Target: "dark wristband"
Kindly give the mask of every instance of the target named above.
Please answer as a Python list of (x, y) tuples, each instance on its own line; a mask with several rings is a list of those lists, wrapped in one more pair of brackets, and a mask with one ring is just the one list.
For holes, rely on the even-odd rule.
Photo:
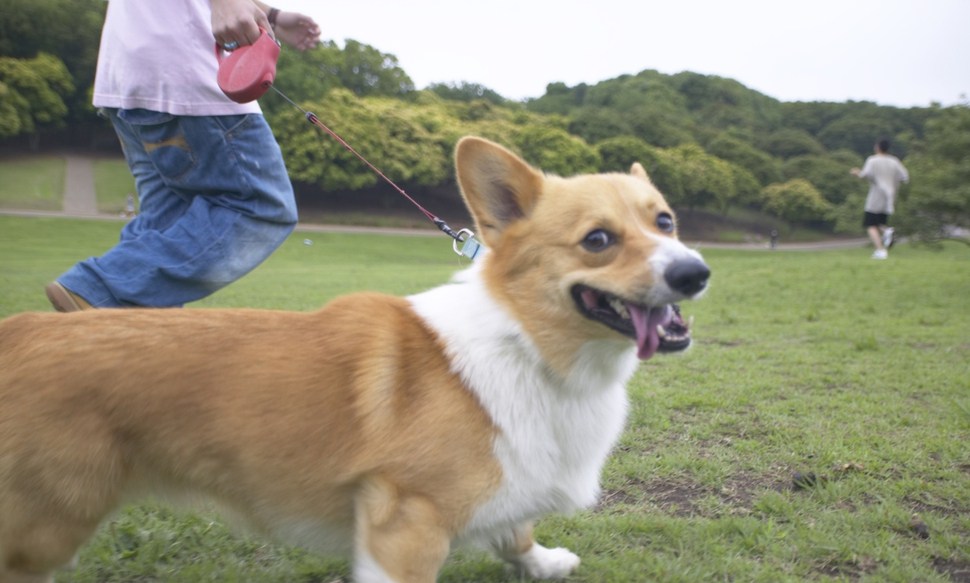
[(267, 16), (269, 24), (275, 29), (276, 24), (278, 15), (280, 11), (278, 8), (270, 8)]

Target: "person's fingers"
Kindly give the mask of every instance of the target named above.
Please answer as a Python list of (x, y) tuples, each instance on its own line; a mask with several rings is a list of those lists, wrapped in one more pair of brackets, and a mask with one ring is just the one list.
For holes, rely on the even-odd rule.
[(275, 35), (269, 22), (267, 15), (260, 10), (256, 10), (256, 24), (255, 35), (251, 40), (249, 44), (256, 42), (260, 35), (260, 29), (266, 31), (271, 37), (275, 39)]
[(234, 42), (238, 46), (254, 44), (260, 35), (260, 29), (271, 31), (267, 17), (256, 5), (249, 2), (240, 8), (239, 3), (234, 3), (213, 5), (212, 21), (213, 35), (220, 45), (231, 50)]

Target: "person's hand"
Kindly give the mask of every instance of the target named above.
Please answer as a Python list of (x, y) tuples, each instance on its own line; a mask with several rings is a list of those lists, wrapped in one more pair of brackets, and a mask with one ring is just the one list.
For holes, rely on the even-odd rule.
[(858, 177), (860, 175), (861, 171), (859, 168), (855, 167), (850, 170), (850, 173), (854, 176)]
[(228, 49), (232, 49), (238, 46), (249, 45), (255, 42), (259, 37), (261, 28), (273, 35), (271, 28), (266, 15), (252, 0), (211, 0), (211, 22), (213, 36), (218, 44)]
[(280, 11), (277, 16), (274, 31), (277, 39), (298, 50), (305, 51), (314, 47), (318, 44), (320, 36), (320, 29), (316, 22), (310, 17), (296, 12)]

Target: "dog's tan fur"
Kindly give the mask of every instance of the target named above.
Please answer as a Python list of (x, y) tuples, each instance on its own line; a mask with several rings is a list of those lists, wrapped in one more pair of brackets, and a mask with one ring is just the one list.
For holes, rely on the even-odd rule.
[[(0, 323), (0, 583), (44, 581), (72, 558), (109, 512), (142, 496), (197, 497), (214, 502), (258, 531), (315, 549), (344, 545), (357, 556), (356, 577), (363, 581), (433, 581), (453, 542), (471, 526), (487, 520), (477, 515), (514, 476), (503, 465), (496, 443), (515, 436), (490, 410), (494, 398), (481, 388), (489, 383), (458, 365), (449, 339), (415, 308), (422, 302), (363, 292), (336, 300), (314, 313), (251, 310), (107, 310), (62, 314), (21, 313)], [(458, 148), (457, 163), (462, 189), (489, 254), (481, 269), (484, 286), (528, 338), (511, 338), (535, 348), (540, 389), (555, 398), (556, 383), (571, 383), (581, 354), (592, 341), (618, 352), (595, 374), (623, 380), (632, 370), (629, 339), (579, 314), (567, 290), (575, 282), (587, 282), (628, 297), (655, 295), (659, 276), (647, 261), (658, 242), (651, 218), (670, 209), (637, 166), (632, 175), (547, 178), (498, 145), (468, 138)], [(492, 540), (497, 553), (534, 576), (563, 576), (579, 562), (570, 552), (544, 549), (533, 542), (528, 510)], [(579, 459), (585, 489), (575, 504), (587, 504), (595, 493), (595, 474), (621, 427), (626, 401), (610, 388), (610, 427), (582, 429), (606, 434), (591, 460)], [(619, 234), (622, 244), (594, 255), (577, 248), (584, 232), (605, 227)], [(498, 387), (517, 399), (518, 387)], [(599, 388), (591, 387), (589, 399), (597, 404)]]
[[(270, 533), (298, 528), (304, 516), (320, 517), (343, 530), (336, 535), (352, 541), (355, 510), (377, 551), (410, 558), (388, 561), (387, 566), (415, 564), (429, 541), (439, 540), (437, 555), (421, 577), (391, 572), (400, 581), (427, 579), (447, 551), (448, 541), (497, 482), (498, 467), (489, 452), (493, 428), (474, 398), (464, 390), (440, 351), (415, 351), (435, 339), (402, 300), (373, 294), (338, 300), (312, 315), (241, 310), (165, 311), (121, 310), (70, 314), (25, 314), (9, 319), (0, 330), (0, 367), (4, 372), (0, 422), (3, 453), (0, 457), (0, 549), (8, 569), (40, 573), (67, 562), (108, 512), (140, 491), (177, 495), (186, 490), (206, 494)], [(381, 542), (380, 529), (396, 529), (396, 521), (414, 521), (414, 536)], [(320, 334), (333, 329), (355, 330), (349, 335)]]

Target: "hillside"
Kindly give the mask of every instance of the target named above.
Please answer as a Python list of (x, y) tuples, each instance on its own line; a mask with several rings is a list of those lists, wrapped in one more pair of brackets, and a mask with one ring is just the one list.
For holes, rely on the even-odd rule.
[[(648, 69), (587, 85), (549, 84), (544, 94), (518, 103), (474, 82), (416, 88), (393, 54), (348, 38), (342, 46), (330, 39), (307, 53), (283, 52), (275, 81), (301, 106), (315, 113), (408, 191), (436, 191), (453, 187), (452, 148), (461, 135), (479, 134), (504, 144), (544, 171), (561, 174), (624, 170), (639, 160), (676, 208), (730, 218), (741, 212), (769, 215), (787, 229), (811, 227), (833, 233), (856, 233), (866, 186), (848, 174), (849, 167), (860, 166), (878, 138), (888, 137), (915, 177), (911, 190), (901, 194), (897, 210), (903, 229), (933, 237), (947, 226), (970, 224), (970, 175), (970, 108), (963, 106), (900, 109), (867, 102), (827, 103), (782, 102), (748, 88), (733, 79), (687, 72), (669, 75)], [(12, 0), (12, 15), (0, 24), (0, 81), (5, 97), (0, 113), (0, 157), (10, 152), (117, 148), (109, 129), (88, 104), (104, 4), (101, 0)], [(270, 93), (260, 101), (283, 150), (293, 180), (314, 198), (341, 200), (378, 187), (378, 178), (282, 99)]]

